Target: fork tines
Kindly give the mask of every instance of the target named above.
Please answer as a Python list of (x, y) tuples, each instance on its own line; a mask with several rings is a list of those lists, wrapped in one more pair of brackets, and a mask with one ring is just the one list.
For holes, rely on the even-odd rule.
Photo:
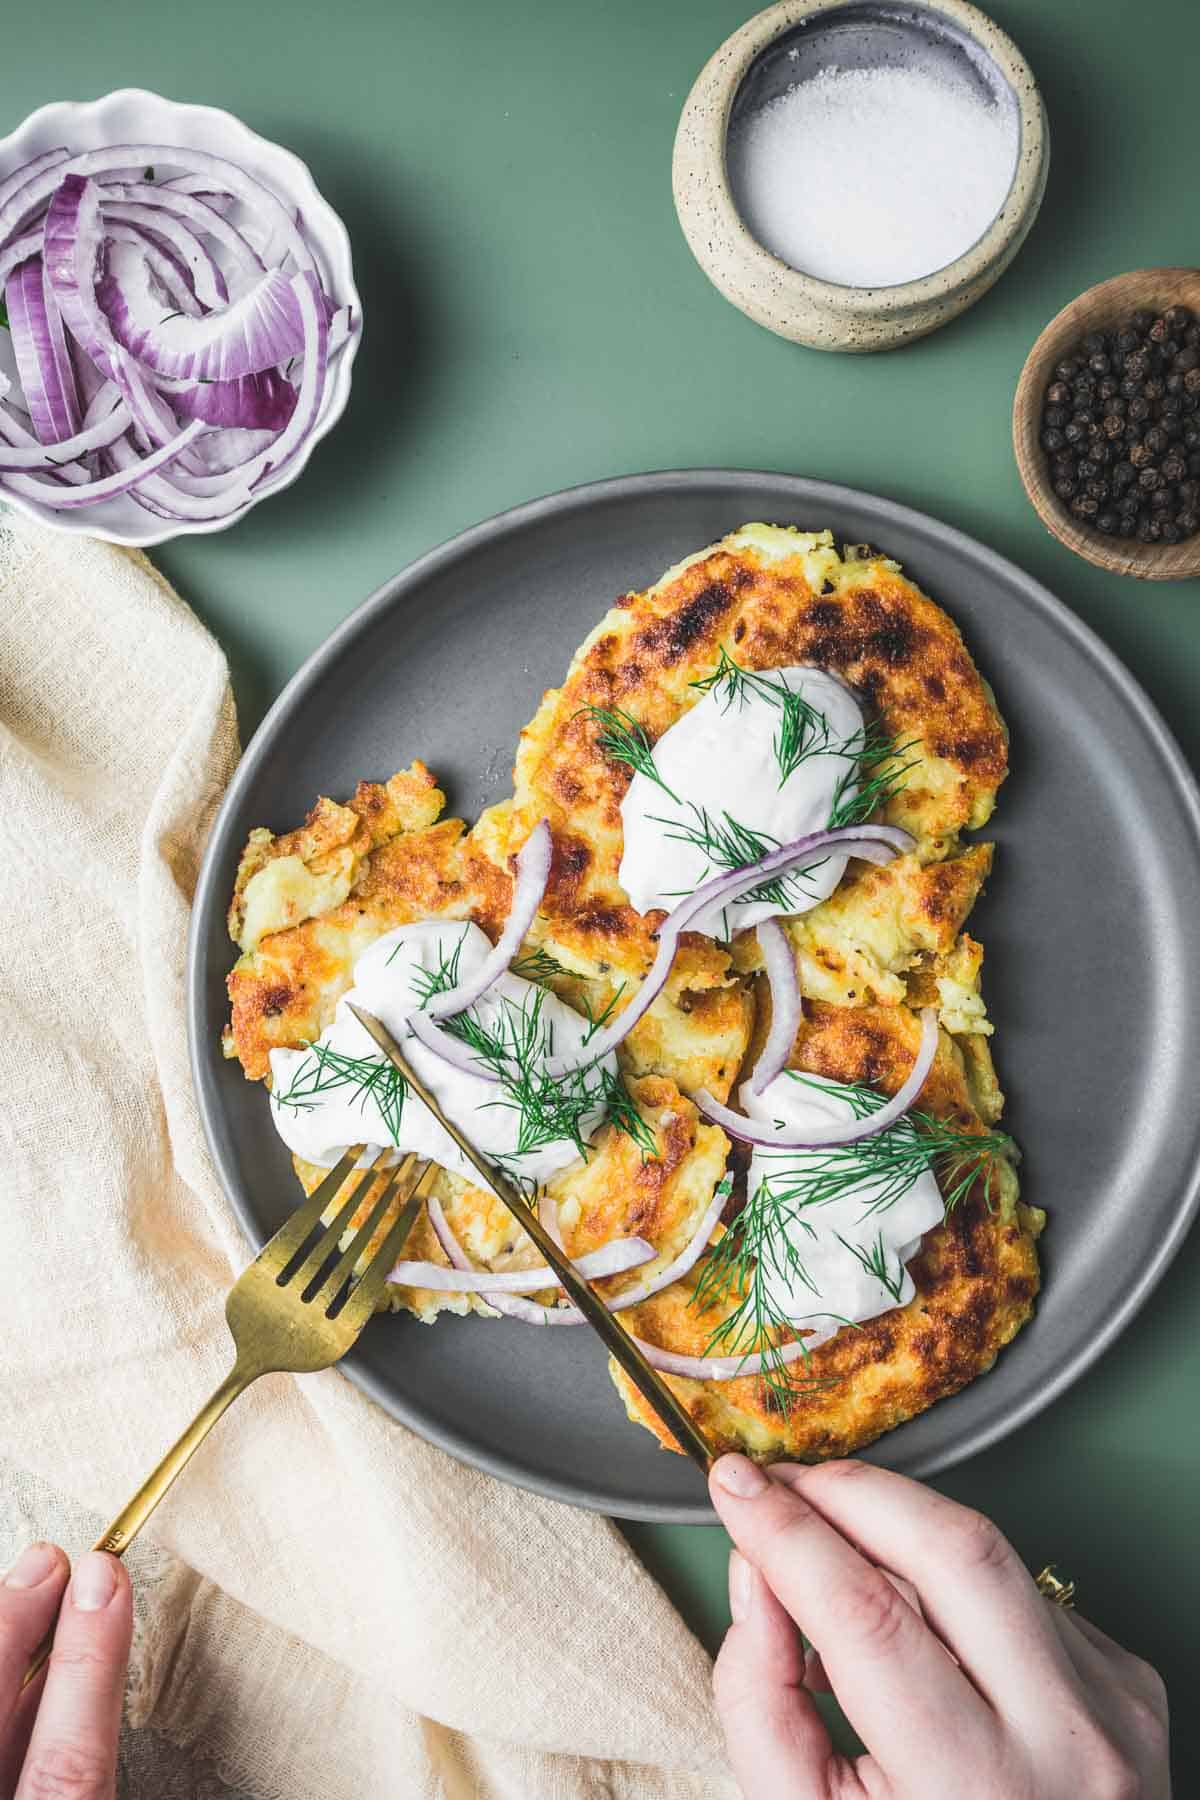
[[(362, 1174), (314, 1239), (313, 1234), (358, 1164), (365, 1147), (352, 1146), (264, 1250), (259, 1257), (281, 1287), (300, 1288), (300, 1300), (351, 1324), (370, 1316), (428, 1191), (436, 1165), (411, 1152), (393, 1167), (390, 1163), (391, 1151), (384, 1151)], [(387, 1177), (372, 1206), (348, 1244), (337, 1254), (347, 1231), (380, 1175)], [(400, 1212), (342, 1299), (396, 1199), (404, 1198)]]

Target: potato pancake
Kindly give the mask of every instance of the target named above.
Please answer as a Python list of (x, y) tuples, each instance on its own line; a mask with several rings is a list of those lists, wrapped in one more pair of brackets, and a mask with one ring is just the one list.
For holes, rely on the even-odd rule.
[[(918, 1011), (935, 1008), (942, 1028), (920, 1110), (976, 1138), (993, 1129), (1003, 1110), (980, 985), (983, 950), (964, 928), (992, 865), (993, 847), (961, 836), (986, 824), (1007, 771), (1007, 730), (951, 619), (888, 559), (862, 546), (835, 549), (831, 534), (753, 524), (678, 564), (644, 592), (623, 595), (578, 650), (562, 686), (547, 691), (518, 744), (512, 795), (471, 826), (441, 816), (445, 798), (421, 762), (382, 784), (363, 781), (346, 805), (323, 797), (296, 832), (252, 832), (238, 874), (229, 927), (242, 952), (229, 980), (231, 1015), (225, 1046), (253, 1080), (269, 1075), (271, 1049), (310, 1043), (328, 1024), (362, 951), (385, 931), (423, 919), (473, 920), (495, 941), (511, 908), (515, 857), (542, 818), (554, 839), (550, 879), (516, 968), (594, 1020), (620, 1015), (653, 961), (662, 911), (637, 912), (621, 885), (624, 800), (632, 771), (607, 748), (594, 708), (620, 711), (654, 743), (691, 709), (724, 657), (748, 671), (817, 668), (846, 682), (904, 770), (875, 816), (912, 834), (913, 848), (881, 867), (853, 859), (835, 890), (805, 913), (780, 919), (794, 955), (804, 1014), (789, 1060), (792, 1069), (893, 1094), (905, 1081), (922, 1035)], [(792, 1368), (793, 1392), (756, 1374), (721, 1382), (666, 1377), (716, 1449), (812, 1460), (848, 1454), (982, 1374), (1031, 1314), (1039, 1283), (1036, 1241), (1044, 1215), (1019, 1201), (1014, 1152), (999, 1154), (910, 1258), (914, 1300), (839, 1331)], [(607, 1298), (643, 1286), (692, 1240), (729, 1165), (740, 1166), (724, 1132), (703, 1118), (689, 1097), (703, 1089), (726, 1102), (758, 1054), (770, 1026), (771, 1000), (758, 939), (751, 929), (727, 945), (699, 932), (684, 932), (666, 986), (616, 1051), (642, 1130), (639, 1142), (609, 1122), (579, 1160), (547, 1182), (568, 1252), (577, 1257), (633, 1233), (654, 1244), (654, 1262), (597, 1284)], [(535, 1267), (538, 1256), (500, 1201), (459, 1175), (440, 1170), (433, 1189), (471, 1262), (494, 1271)], [(681, 1356), (703, 1356), (740, 1296), (698, 1303), (703, 1260), (689, 1276), (619, 1315), (634, 1335)], [(476, 1296), (393, 1286), (384, 1303), (430, 1322), (442, 1311), (496, 1315)], [(611, 1367), (630, 1417), (678, 1448), (624, 1375)], [(423, 1213), (405, 1255), (445, 1266), (447, 1256)], [(326, 1171), (295, 1158), (300, 1183), (310, 1192)]]
[[(996, 1158), (990, 1203), (979, 1179), (942, 1225), (927, 1234), (909, 1269), (918, 1291), (909, 1305), (846, 1328), (814, 1349), (806, 1363), (794, 1364), (795, 1392), (785, 1404), (759, 1375), (718, 1382), (665, 1377), (716, 1451), (739, 1449), (756, 1458), (814, 1461), (850, 1454), (982, 1375), (1030, 1316), (1039, 1285), (1036, 1243), (1045, 1215), (1019, 1202), (1016, 1172), (1007, 1158)], [(895, 1092), (911, 1066), (920, 1034), (917, 1018), (905, 1007), (844, 1008), (818, 1003), (809, 1004), (789, 1065), (809, 1073)], [(724, 1315), (720, 1309), (693, 1306), (694, 1276), (620, 1316), (636, 1337), (684, 1355), (703, 1356)], [(934, 1065), (921, 1097), (922, 1111), (982, 1134), (984, 1128), (960, 1050), (943, 1032)], [(612, 1359), (609, 1369), (631, 1417), (651, 1430), (668, 1449), (678, 1447)]]

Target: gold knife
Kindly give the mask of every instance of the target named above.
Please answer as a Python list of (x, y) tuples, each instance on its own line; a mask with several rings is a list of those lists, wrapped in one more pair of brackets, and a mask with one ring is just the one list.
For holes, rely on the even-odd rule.
[(375, 1017), (347, 1001), (356, 1018), (473, 1165), (484, 1182), (496, 1193), (537, 1247), (564, 1290), (684, 1450), (707, 1476), (714, 1458), (706, 1440), (680, 1401), (651, 1365), (640, 1349), (556, 1244), (517, 1189), (500, 1170), (486, 1161), (445, 1113), (435, 1096), (416, 1074), (388, 1029)]

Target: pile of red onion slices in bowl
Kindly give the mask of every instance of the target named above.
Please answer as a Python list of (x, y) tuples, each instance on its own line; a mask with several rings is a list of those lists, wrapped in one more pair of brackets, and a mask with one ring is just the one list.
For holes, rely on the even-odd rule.
[[(27, 159), (0, 179), (0, 284), (11, 350), (0, 369), (0, 499), (10, 495), (43, 517), (99, 520), (100, 534), (151, 543), (180, 530), (215, 529), (294, 475), (329, 408), (331, 365), (352, 345), (361, 324), (355, 304), (335, 300), (322, 253), (299, 205), (228, 156), (165, 142), (126, 142), (74, 153), (62, 145)], [(145, 517), (145, 533), (109, 532), (96, 508), (121, 498)]]
[[(645, 979), (618, 1015), (576, 1050), (545, 1060), (545, 1072), (565, 1078), (613, 1053), (664, 989), (682, 935), (701, 919), (822, 850), (836, 850), (858, 859), (884, 864), (913, 846), (905, 831), (882, 825), (857, 825), (809, 834), (777, 849), (756, 863), (711, 877), (673, 909), (658, 929), (658, 951)], [(407, 1028), (449, 1065), (494, 1080), (438, 1022), (472, 1006), (508, 968), (533, 925), (550, 877), (554, 843), (547, 820), (537, 825), (516, 859), (516, 878), (508, 921), (490, 956), (461, 986), (441, 992), (425, 1010), (410, 1015)], [(921, 1035), (912, 1066), (899, 1091), (865, 1117), (824, 1128), (796, 1130), (741, 1114), (702, 1090), (690, 1096), (701, 1113), (743, 1143), (800, 1151), (852, 1144), (889, 1128), (915, 1104), (932, 1066), (939, 1034), (935, 1007), (921, 1014)], [(572, 1305), (544, 1305), (525, 1296), (554, 1283), (548, 1268), (500, 1278), (474, 1268), (435, 1198), (428, 1200), (429, 1219), (450, 1266), (400, 1263), (391, 1278), (403, 1284), (477, 1293), (494, 1311), (540, 1325), (581, 1324), (584, 1318)], [(787, 1064), (801, 1020), (802, 1005), (793, 954), (781, 926), (773, 918), (756, 927), (772, 995), (772, 1025), (745, 1089), (760, 1096)], [(707, 1247), (731, 1190), (728, 1176), (720, 1183), (685, 1247), (661, 1269), (606, 1303), (615, 1312), (634, 1306), (688, 1273)], [(677, 1355), (636, 1339), (653, 1367), (678, 1376), (719, 1381), (762, 1372), (765, 1353), (696, 1357)], [(576, 1266), (593, 1278), (632, 1271), (655, 1256), (652, 1247), (637, 1238), (615, 1241)], [(802, 1340), (767, 1352), (773, 1364), (788, 1363), (806, 1354)], [(553, 1208), (542, 1197), (541, 1220), (562, 1245)]]

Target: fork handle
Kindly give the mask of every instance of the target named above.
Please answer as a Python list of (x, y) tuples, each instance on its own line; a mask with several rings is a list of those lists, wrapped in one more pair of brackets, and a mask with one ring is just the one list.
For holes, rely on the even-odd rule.
[[(92, 1549), (121, 1556), (214, 1426), (234, 1400), (263, 1372), (260, 1368), (245, 1367), (239, 1361), (129, 1501), (94, 1544)], [(52, 1624), (31, 1658), (22, 1682), (22, 1691), (34, 1680), (49, 1659), (55, 1628)]]

